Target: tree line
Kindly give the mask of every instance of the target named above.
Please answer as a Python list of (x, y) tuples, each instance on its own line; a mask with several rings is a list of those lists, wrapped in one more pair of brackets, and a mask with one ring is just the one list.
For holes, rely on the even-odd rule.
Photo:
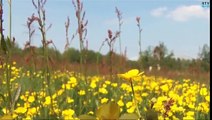
[[(175, 57), (173, 52), (168, 50), (165, 44), (161, 42), (156, 46), (149, 46), (146, 50), (142, 51), (138, 59), (139, 60), (131, 60), (124, 56), (117, 53), (113, 52), (113, 56), (114, 66), (120, 66), (120, 58), (122, 61), (122, 68), (124, 64), (125, 66), (123, 67), (130, 68), (140, 68), (146, 70), (148, 70), (150, 66), (154, 68), (158, 65), (162, 68), (168, 70), (175, 70), (182, 71), (190, 69), (196, 69), (203, 72), (207, 72), (210, 71), (210, 48), (207, 44), (203, 45), (203, 46), (199, 52), (198, 57), (199, 58), (193, 59), (189, 59), (177, 58)], [(56, 49), (52, 47), (51, 49), (49, 46), (48, 51), (49, 55), (54, 62), (56, 63), (61, 62), (65, 62), (69, 64), (80, 64), (80, 51), (77, 49), (72, 47), (67, 49), (62, 53)], [(104, 55), (99, 52), (98, 52), (91, 50), (86, 50), (85, 52), (87, 64), (100, 64), (98, 65), (104, 64), (105, 66), (109, 66), (109, 53), (108, 53)], [(27, 62), (27, 58), (30, 59), (30, 50), (28, 49), (22, 49), (16, 45), (15, 46), (13, 52), (14, 56), (18, 56), (24, 58), (25, 58), (25, 62)], [(35, 53), (34, 51), (35, 56), (39, 57), (39, 54), (43, 53), (42, 52), (42, 47), (37, 47), (39, 48), (35, 48)], [(141, 65), (141, 67), (139, 63), (143, 63)]]

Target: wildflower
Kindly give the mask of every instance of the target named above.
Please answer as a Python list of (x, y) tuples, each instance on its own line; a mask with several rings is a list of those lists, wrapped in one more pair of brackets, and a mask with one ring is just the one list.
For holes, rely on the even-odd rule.
[(122, 100), (119, 100), (117, 104), (121, 107), (125, 105), (124, 104)]
[(107, 81), (104, 82), (108, 85), (112, 84), (111, 83), (111, 82), (107, 80)]
[(71, 103), (75, 101), (69, 97), (68, 96), (66, 100), (68, 104), (69, 103)]
[(21, 95), (20, 98), (21, 99), (24, 101), (27, 101), (27, 97), (23, 95)]
[(12, 116), (13, 119), (17, 118), (19, 116), (15, 113), (13, 113)]
[(29, 108), (30, 107), (30, 103), (29, 102), (25, 102), (24, 105), (25, 108)]
[(185, 114), (188, 116), (194, 116), (194, 112), (193, 111), (189, 111)]
[(105, 98), (101, 99), (101, 101), (102, 105), (103, 103), (107, 103), (108, 99), (109, 98)]
[(27, 112), (28, 115), (33, 116), (35, 113), (36, 115), (36, 108), (34, 106), (33, 108), (29, 108)]
[(132, 106), (128, 109), (127, 110), (128, 113), (133, 113), (135, 111), (136, 107), (137, 106)]
[(24, 114), (27, 110), (25, 107), (19, 107), (15, 109), (15, 112), (18, 113)]
[(167, 84), (166, 84), (164, 85), (163, 85), (160, 87), (163, 92), (168, 92), (169, 88)]
[(199, 103), (198, 107), (196, 108), (199, 112), (200, 111), (204, 113), (208, 113), (210, 109), (209, 104), (206, 102), (201, 102), (203, 103)]
[(148, 96), (148, 93), (145, 92), (144, 94), (143, 92), (141, 96), (144, 97)]
[(71, 109), (67, 109), (62, 111), (62, 115), (64, 119), (73, 119), (73, 116), (75, 112), (73, 112), (75, 111)]
[(131, 107), (133, 104), (132, 102), (127, 102), (126, 105), (127, 108)]
[(28, 101), (29, 102), (31, 103), (35, 101), (35, 100), (34, 96), (29, 96)]
[(81, 90), (77, 93), (81, 96), (85, 95), (85, 91), (83, 90)]
[(45, 104), (46, 105), (50, 105), (51, 101), (50, 95), (49, 97), (48, 95), (45, 99), (44, 105)]
[(123, 74), (118, 74), (119, 77), (127, 80), (130, 80), (137, 77), (141, 76), (144, 72), (139, 73), (139, 70), (137, 69), (133, 69)]
[(200, 91), (200, 95), (205, 96), (207, 95), (207, 88), (203, 87), (205, 88), (201, 88)]
[(112, 83), (111, 86), (116, 87), (117, 87), (118, 84), (116, 83)]
[(206, 101), (209, 102), (210, 102), (210, 96), (208, 94), (205, 98)]
[(99, 88), (99, 92), (103, 94), (107, 94), (108, 93), (107, 89), (103, 88)]
[(70, 83), (72, 88), (76, 86), (77, 85), (77, 81), (75, 77), (70, 77), (68, 83), (69, 85)]
[(95, 87), (96, 89), (96, 85), (97, 86), (95, 82), (91, 82), (90, 87), (94, 89)]

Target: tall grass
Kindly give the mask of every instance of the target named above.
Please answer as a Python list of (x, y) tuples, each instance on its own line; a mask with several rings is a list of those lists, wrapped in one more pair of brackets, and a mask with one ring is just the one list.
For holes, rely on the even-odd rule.
[[(45, 86), (47, 85), (47, 92), (50, 97), (51, 101), (51, 104), (50, 111), (54, 113), (52, 114), (55, 114), (53, 107), (53, 101), (51, 87), (50, 88), (51, 82), (51, 74), (50, 61), (51, 59), (48, 52), (48, 46), (54, 42), (52, 40), (47, 39), (46, 33), (51, 27), (51, 23), (47, 28), (46, 21), (46, 16), (45, 5), (47, 1), (45, 0), (37, 0), (37, 4), (35, 1), (36, 0), (32, 0), (33, 5), (35, 9), (37, 12), (37, 16), (34, 16), (33, 18), (33, 22), (37, 22), (37, 24), (38, 24), (42, 39), (41, 41), (42, 45), (42, 59), (44, 63), (43, 72), (43, 77), (44, 75), (43, 82), (43, 90), (45, 90)], [(49, 116), (48, 114), (44, 114), (45, 119), (46, 117), (49, 118)], [(45, 108), (44, 110), (46, 110)]]
[(105, 39), (105, 41), (106, 41), (109, 48), (109, 66), (110, 64), (109, 69), (110, 77), (111, 81), (113, 79), (112, 75), (113, 77), (113, 61), (114, 47), (115, 42), (117, 38), (120, 34), (120, 32), (115, 32), (115, 35), (113, 35), (113, 33), (109, 28), (108, 33), (108, 38)]
[[(142, 31), (140, 23), (140, 17), (136, 17), (137, 27), (138, 25), (138, 30), (139, 38), (138, 36), (139, 40), (138, 42), (139, 46), (139, 58), (140, 60), (142, 55), (141, 44), (141, 33)], [(142, 63), (140, 63), (140, 71), (141, 69)]]
[(80, 70), (85, 76), (85, 80), (86, 80), (87, 69), (86, 54), (88, 47), (88, 41), (86, 40), (87, 32), (87, 28), (88, 20), (85, 20), (85, 14), (86, 14), (84, 10), (83, 12), (83, 4), (80, 0), (76, 0), (76, 3), (75, 0), (72, 1), (72, 2), (74, 6), (77, 20), (78, 25), (77, 30), (78, 35), (79, 39), (80, 49)]

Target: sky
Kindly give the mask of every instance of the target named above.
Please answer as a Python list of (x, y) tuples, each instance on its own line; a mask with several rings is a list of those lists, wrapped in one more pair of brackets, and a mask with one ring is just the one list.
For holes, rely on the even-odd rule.
[[(142, 30), (141, 35), (141, 50), (143, 51), (149, 47), (154, 47), (162, 41), (170, 52), (173, 52), (175, 57), (188, 59), (197, 58), (200, 51), (204, 44), (210, 45), (210, 11), (209, 7), (202, 7), (202, 2), (207, 2), (210, 0), (82, 0), (83, 4), (83, 8), (86, 12), (85, 18), (88, 22), (87, 29), (88, 31), (86, 39), (88, 40), (88, 49), (98, 51), (102, 43), (107, 37), (107, 32), (109, 29), (115, 33), (118, 29), (118, 19), (115, 10), (115, 6), (121, 11), (123, 24), (122, 23), (121, 34), (122, 52), (126, 49), (128, 58), (134, 60), (138, 59), (139, 47), (138, 43), (139, 39), (138, 27), (136, 21), (136, 17), (141, 17), (141, 26)], [(51, 24), (53, 25), (47, 32), (47, 39), (53, 41), (59, 51), (63, 52), (66, 41), (65, 32), (65, 23), (69, 15), (70, 19), (69, 37), (71, 38), (77, 28), (77, 20), (75, 14), (75, 10), (71, 0), (48, 0), (45, 7), (46, 11), (47, 26)], [(14, 36), (19, 46), (23, 48), (24, 45), (28, 39), (28, 30), (26, 26), (27, 20), (34, 12), (36, 16), (36, 11), (33, 6), (31, 0), (12, 0), (12, 36)], [(8, 0), (3, 0), (4, 36), (8, 35), (9, 26), (8, 22), (9, 16), (9, 9)], [(37, 25), (33, 25), (36, 30), (32, 43), (37, 46), (41, 46), (41, 40), (39, 31)], [(75, 37), (73, 41), (71, 41), (70, 46), (79, 49), (79, 42), (78, 37)], [(100, 51), (103, 55), (107, 53), (109, 49), (106, 43)], [(115, 52), (120, 53), (119, 48), (119, 39), (117, 39), (114, 46)]]

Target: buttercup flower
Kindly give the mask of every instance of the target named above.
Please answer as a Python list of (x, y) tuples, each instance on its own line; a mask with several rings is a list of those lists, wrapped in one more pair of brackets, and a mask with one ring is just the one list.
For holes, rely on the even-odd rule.
[(140, 74), (138, 69), (137, 69), (133, 69), (123, 74), (118, 74), (119, 77), (127, 80), (131, 80), (140, 76), (145, 72), (142, 72)]

